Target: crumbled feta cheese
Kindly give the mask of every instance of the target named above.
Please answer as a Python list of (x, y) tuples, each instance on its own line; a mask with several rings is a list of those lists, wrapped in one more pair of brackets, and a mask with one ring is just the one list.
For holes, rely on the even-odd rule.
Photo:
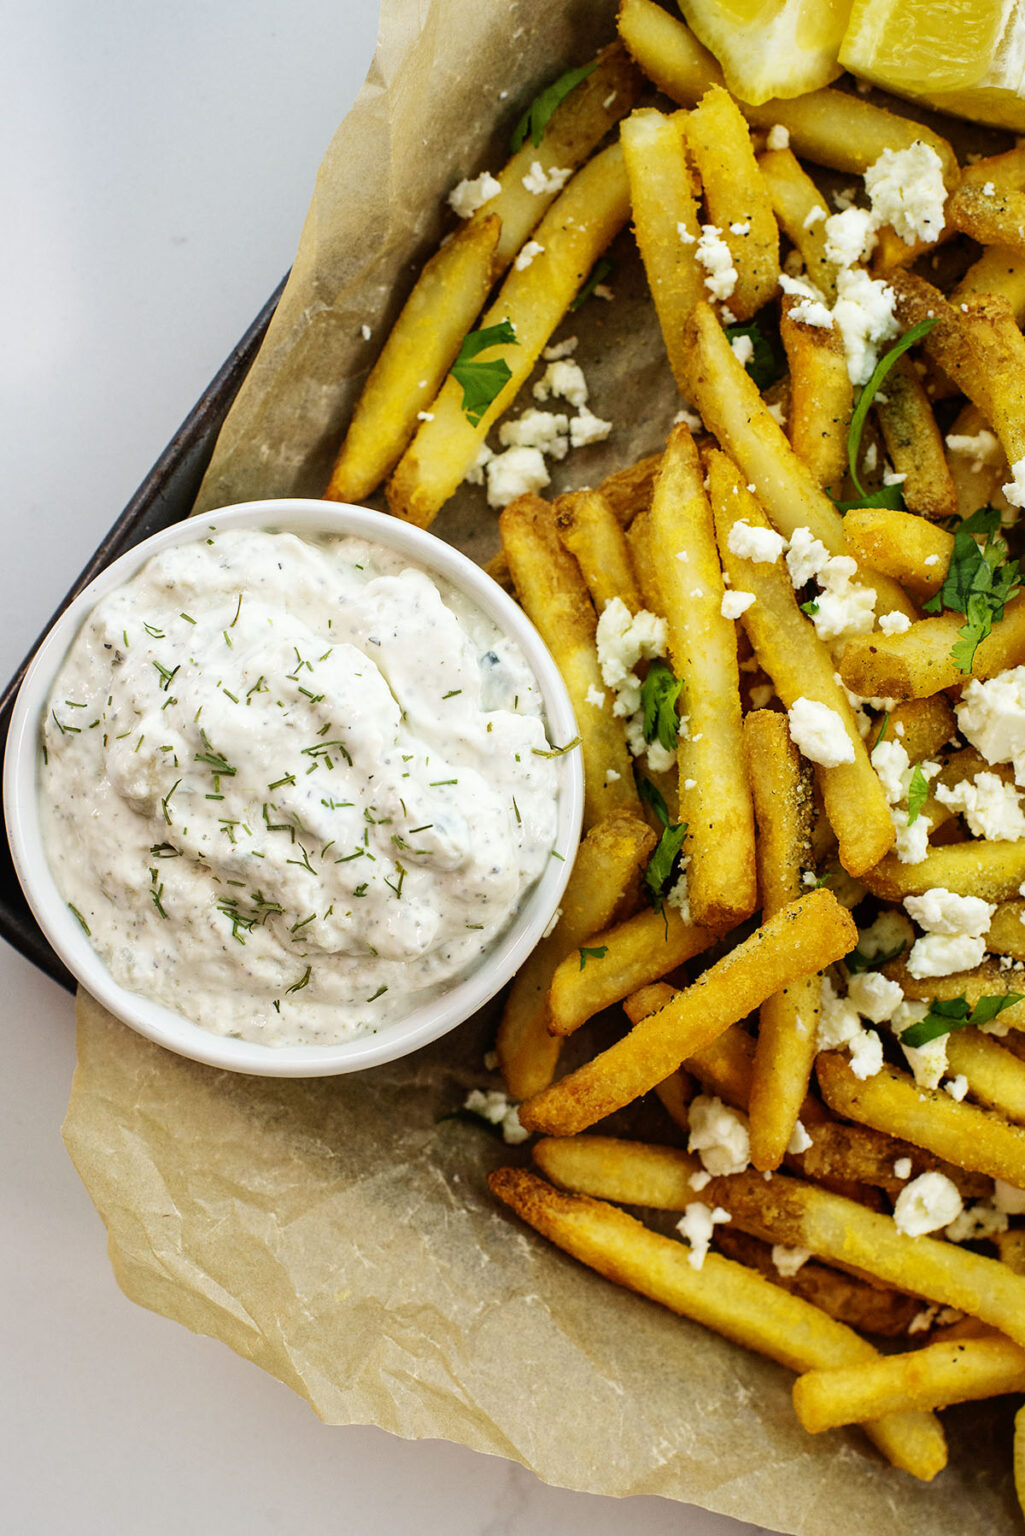
[(692, 1202), (685, 1206), (684, 1214), (677, 1224), (676, 1229), (690, 1246), (689, 1262), (694, 1269), (701, 1270), (708, 1253), (715, 1225), (730, 1221), (730, 1214), (721, 1207), (712, 1208), (701, 1202)]
[(954, 1243), (991, 1239), (997, 1234), (1007, 1230), (1009, 1224), (1007, 1214), (996, 1208), (995, 1204), (979, 1201), (968, 1206), (946, 1227), (945, 1236)]
[(752, 339), (749, 335), (743, 334), (733, 338), (730, 343), (732, 352), (744, 368), (754, 357), (754, 347)]
[(798, 1248), (788, 1248), (782, 1245), (776, 1244), (772, 1247), (771, 1254), (772, 1262), (778, 1273), (785, 1278), (792, 1278), (808, 1260), (810, 1256), (810, 1250)]
[(963, 814), (973, 835), (982, 839), (1016, 841), (1025, 839), (1025, 815), (1021, 809), (1019, 792), (1013, 785), (1004, 783), (996, 774), (982, 771), (971, 781), (964, 781), (950, 788), (940, 784), (936, 788), (936, 797), (943, 804)]
[(851, 976), (848, 983), (848, 996), (861, 1016), (867, 1018), (874, 1024), (888, 1022), (904, 999), (901, 986), (876, 971), (865, 971)]
[(960, 1101), (966, 1096), (968, 1089), (968, 1080), (964, 1074), (959, 1074), (943, 1085), (944, 1089), (953, 1099)]
[(978, 474), (986, 465), (1000, 462), (1003, 457), (996, 434), (984, 428), (974, 435), (950, 433), (945, 437), (947, 448), (953, 453), (973, 458), (972, 471)]
[(800, 696), (788, 711), (790, 737), (807, 759), (827, 767), (834, 767), (845, 762), (853, 762), (855, 757), (854, 747), (842, 719), (838, 713), (825, 704)]
[(912, 1159), (906, 1156), (897, 1159), (894, 1163), (894, 1173), (895, 1177), (903, 1181), (908, 1180), (911, 1176), (913, 1169)]
[(857, 1009), (849, 999), (838, 995), (831, 981), (826, 975), (821, 980), (821, 993), (820, 1012), (817, 1029), (817, 1050), (828, 1050), (845, 1046), (861, 1032), (862, 1026)]
[(369, 341), (372, 336), (372, 330), (368, 324), (365, 323), (361, 325), (361, 335), (364, 340)]
[(869, 586), (856, 585), (852, 579), (857, 573), (857, 563), (849, 556), (836, 556), (828, 559), (816, 577), (822, 589), (817, 599), (817, 611), (811, 615), (816, 632), (821, 640), (843, 642), (854, 636), (871, 632), (874, 622), (875, 590)]
[(911, 627), (911, 620), (907, 615), (897, 610), (878, 616), (878, 626), (881, 632), (888, 635), (906, 632)]
[(859, 931), (858, 948), (868, 959), (876, 959), (912, 942), (913, 932), (910, 922), (902, 913), (891, 909), (882, 911), (871, 925)]
[(604, 706), (605, 698), (605, 693), (591, 684), (588, 688), (585, 698), (585, 702), (590, 705), (599, 709)]
[(464, 478), (467, 484), (484, 485), (486, 466), (494, 456), (492, 451), (485, 442), (481, 447), (473, 463)]
[(797, 1119), (787, 1146), (787, 1152), (792, 1155), (800, 1155), (809, 1149), (813, 1144), (813, 1139), (808, 1133), (801, 1120)]
[(592, 291), (593, 296), (604, 301), (611, 302), (615, 297), (613, 288), (603, 283), (597, 283)]
[(1019, 508), (1025, 507), (1025, 456), (1010, 465), (1012, 480), (1001, 487), (1003, 494), (1012, 507)]
[(939, 563), (939, 555), (933, 554), (926, 557), (923, 562), (926, 567), (934, 566)]
[(781, 124), (775, 124), (769, 129), (766, 139), (767, 148), (771, 150), (783, 150), (789, 148), (790, 138), (789, 130)]
[(986, 949), (984, 937), (974, 938), (962, 935), (954, 937), (941, 934), (928, 934), (916, 941), (908, 958), (908, 971), (916, 979), (945, 976), (972, 969), (982, 963)]
[(546, 173), (540, 161), (535, 160), (526, 175), (522, 177), (522, 183), (526, 190), (534, 195), (546, 195), (558, 193), (573, 173), (572, 168), (552, 168)]
[(515, 445), (503, 453), (492, 456), (486, 463), (487, 499), (490, 506), (501, 509), (521, 495), (536, 492), (549, 484), (550, 479), (542, 453), (536, 448)]
[(467, 1097), (462, 1108), (492, 1124), (501, 1126), (504, 1141), (511, 1146), (526, 1141), (530, 1133), (520, 1123), (516, 1104), (511, 1103), (503, 1091), (473, 1089)]
[(621, 774), (614, 769), (608, 768), (605, 773), (604, 779), (605, 785), (621, 781)]
[(781, 402), (773, 402), (767, 406), (768, 413), (774, 421), (781, 429), (785, 429), (787, 422), (786, 412)]
[(962, 1211), (962, 1201), (957, 1188), (947, 1176), (937, 1171), (929, 1171), (919, 1176), (900, 1191), (895, 1202), (894, 1221), (899, 1231), (909, 1236), (923, 1235), (949, 1225)]
[(582, 405), (577, 415), (571, 418), (569, 424), (570, 442), (574, 449), (607, 439), (612, 429), (612, 422), (600, 418), (591, 412), (588, 407)]
[(732, 222), (729, 227), (730, 233), (736, 236), (742, 237), (750, 233), (751, 227), (750, 220)]
[(857, 196), (858, 190), (857, 185), (851, 185), (845, 188), (838, 189), (831, 194), (834, 205), (838, 211), (842, 211), (852, 206)]
[(848, 1044), (851, 1071), (858, 1079), (863, 1080), (875, 1075), (882, 1069), (884, 1059), (881, 1038), (875, 1031), (862, 1029)]
[(718, 1097), (699, 1094), (691, 1102), (688, 1108), (689, 1137), (688, 1152), (697, 1152), (704, 1168), (715, 1177), (743, 1172), (750, 1163), (750, 1141), (746, 1116), (723, 1103)]
[[(678, 878), (665, 897), (666, 904), (678, 910), (684, 923), (690, 923), (692, 919), (687, 872), (690, 857), (684, 856), (680, 858)], [(660, 771), (653, 762), (651, 748), (660, 745), (656, 742), (649, 745), (648, 760), (654, 771)], [(669, 753), (670, 761), (661, 771), (666, 771), (673, 766), (673, 755)]]
[(837, 301), (833, 309), (833, 317), (843, 339), (847, 359), (848, 373), (853, 384), (862, 385), (867, 382), (878, 360), (878, 344), (896, 337), (900, 329), (894, 313), (895, 293), (880, 279), (873, 279), (862, 267), (840, 269), (837, 278)]
[(871, 754), (871, 761), (890, 804), (897, 804), (906, 797), (911, 775), (910, 759), (904, 746), (899, 740), (884, 739), (877, 743)]
[(811, 208), (803, 221), (802, 226), (804, 230), (810, 230), (819, 222), (825, 221), (828, 217), (827, 211), (820, 206), (815, 205)]
[(788, 543), (786, 561), (793, 587), (798, 590), (826, 567), (830, 560), (829, 552), (825, 545), (815, 537), (807, 527), (802, 526), (795, 529)]
[(703, 431), (703, 423), (700, 416), (685, 406), (676, 413), (673, 419), (673, 425), (686, 424), (691, 433)]
[(916, 241), (931, 242), (937, 240), (944, 227), (944, 208), (946, 197), (941, 159), (933, 148), (918, 139), (909, 148), (897, 151), (884, 149), (878, 159), (865, 171), (864, 182), (877, 226), (890, 225), (906, 245), (913, 245)]
[(900, 485), (904, 483), (907, 477), (907, 472), (897, 472), (891, 469), (885, 469), (883, 476), (883, 481), (884, 485), (889, 486)]
[(695, 244), (697, 239), (688, 229), (685, 223), (681, 221), (677, 223), (677, 233), (682, 243), (686, 245)]
[(984, 184), (982, 190), (984, 196), (991, 197), (995, 196), (995, 183), (991, 180), (987, 180)]
[(634, 671), (638, 661), (665, 655), (666, 643), (666, 620), (643, 609), (634, 617), (620, 598), (615, 597), (607, 603), (598, 621), (596, 634), (598, 658), (604, 682), (618, 694), (612, 712), (619, 717), (633, 717), (641, 707), (641, 684)]
[(825, 225), (825, 254), (828, 260), (843, 268), (849, 268), (867, 258), (871, 253), (877, 242), (874, 219), (870, 211), (852, 206), (827, 218)]
[(721, 232), (714, 224), (702, 225), (702, 233), (696, 248), (696, 259), (706, 270), (705, 286), (711, 298), (726, 301), (733, 293), (739, 278), (728, 246), (721, 236)]
[(571, 405), (578, 409), (586, 405), (588, 400), (588, 389), (583, 372), (579, 365), (571, 361), (558, 360), (549, 364), (543, 376), (533, 387), (534, 398), (543, 403), (553, 396), (567, 399)]
[(721, 603), (721, 613), (724, 618), (736, 620), (756, 601), (755, 594), (742, 591), (729, 591), (724, 593)]
[(544, 251), (544, 246), (533, 240), (528, 240), (521, 249), (515, 259), (514, 266), (516, 270), (524, 270), (530, 266), (534, 259)]
[(447, 202), (461, 219), (468, 219), (482, 206), (500, 193), (501, 189), (500, 182), (488, 172), (484, 171), (477, 179), (463, 179), (448, 195)]
[(903, 905), (909, 916), (928, 933), (955, 936), (979, 937), (987, 932), (997, 906), (978, 897), (960, 895), (941, 887), (933, 887), (921, 895), (904, 898)]
[(499, 440), (503, 446), (532, 447), (559, 460), (566, 456), (569, 446), (568, 432), (569, 422), (567, 415), (529, 409), (518, 418), (504, 421), (499, 428)]
[(433, 421), (435, 418), (434, 413), (429, 411), (422, 410), (417, 413), (417, 419), (426, 422)]
[(829, 329), (833, 328), (833, 315), (820, 290), (804, 276), (792, 276), (784, 271), (779, 276), (779, 286), (786, 296), (798, 298), (801, 302), (792, 307), (790, 314), (792, 320), (820, 328)]
[(689, 1180), (690, 1188), (695, 1192), (699, 1192), (705, 1188), (711, 1181), (712, 1175), (702, 1168), (689, 1176)]
[(928, 852), (928, 838), (931, 827), (931, 819), (921, 813), (913, 823), (909, 823), (909, 813), (906, 809), (891, 808), (891, 815), (895, 826), (896, 838), (894, 849), (899, 863), (916, 864), (922, 862)]
[(542, 355), (545, 361), (559, 361), (571, 355), (578, 347), (578, 337), (572, 336), (559, 343), (553, 344), (545, 348)]
[(878, 461), (878, 448), (876, 442), (871, 442), (865, 450), (864, 455), (864, 466), (867, 471), (875, 471)]
[(1013, 762), (1016, 782), (1025, 784), (1025, 666), (1017, 666), (983, 682), (973, 678), (968, 684), (956, 709), (959, 728), (970, 743), (977, 748), (990, 764)]
[(785, 548), (786, 540), (773, 529), (753, 526), (744, 519), (740, 519), (731, 526), (727, 540), (727, 547), (731, 553), (757, 563), (774, 563)]
[[(901, 1044), (902, 1051), (918, 1086), (933, 1089), (937, 1088), (947, 1068), (947, 1035), (941, 1035), (921, 1047), (913, 1047)], [(922, 1021), (929, 1013), (929, 1005), (923, 1002), (905, 1001), (896, 1009), (890, 1022), (892, 1031), (899, 1039), (909, 1027)]]

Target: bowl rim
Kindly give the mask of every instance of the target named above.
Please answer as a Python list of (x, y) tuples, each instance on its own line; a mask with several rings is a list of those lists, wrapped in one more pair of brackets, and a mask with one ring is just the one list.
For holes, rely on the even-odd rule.
[(119, 985), (60, 895), (47, 858), (39, 820), (38, 745), (40, 724), (53, 682), (80, 628), (97, 603), (132, 577), (154, 554), (205, 537), (211, 529), (263, 529), (309, 536), (357, 536), (387, 547), (453, 584), (520, 646), (540, 686), (550, 741), (567, 742), (579, 734), (571, 700), (553, 659), (528, 616), (480, 566), (436, 535), (383, 513), (346, 503), (287, 497), (249, 501), (209, 511), (159, 531), (119, 557), (84, 588), (46, 634), (29, 666), (14, 703), (3, 766), (4, 813), (15, 872), (29, 905), (46, 938), (77, 981), (113, 1015), (145, 1037), (181, 1055), (210, 1066), (258, 1076), (301, 1077), (337, 1075), (388, 1063), (436, 1040), (480, 1010), (514, 974), (547, 930), (566, 887), (580, 833), (584, 795), (581, 751), (569, 752), (555, 760), (559, 778), (556, 840), (553, 855), (498, 943), (452, 988), (376, 1032), (332, 1045), (269, 1045), (211, 1033), (174, 1010)]

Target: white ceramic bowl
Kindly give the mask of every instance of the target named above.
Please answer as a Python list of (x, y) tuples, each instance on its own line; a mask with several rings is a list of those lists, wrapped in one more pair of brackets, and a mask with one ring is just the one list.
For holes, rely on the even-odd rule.
[(297, 1077), (339, 1074), (388, 1062), (431, 1042), (473, 1014), (511, 978), (544, 933), (563, 893), (580, 831), (583, 801), (582, 755), (576, 750), (558, 759), (559, 795), (556, 847), (566, 858), (552, 858), (505, 934), (468, 977), (375, 1034), (332, 1045), (269, 1046), (211, 1034), (169, 1008), (122, 988), (113, 978), (61, 896), (49, 867), (40, 827), (38, 795), (39, 746), (42, 715), (59, 668), (83, 621), (98, 601), (128, 580), (154, 553), (206, 537), (210, 526), (288, 531), (300, 535), (356, 535), (377, 542), (451, 582), (519, 644), (541, 687), (550, 739), (562, 743), (578, 734), (573, 710), (557, 668), (536, 630), (520, 609), (476, 564), (431, 534), (380, 513), (347, 505), (300, 498), (245, 503), (178, 524), (153, 536), (114, 562), (71, 604), (41, 644), (18, 694), (8, 738), (3, 783), (5, 817), (15, 868), (32, 911), (49, 942), (74, 976), (114, 1015), (146, 1037), (178, 1053), (213, 1066), (258, 1075)]

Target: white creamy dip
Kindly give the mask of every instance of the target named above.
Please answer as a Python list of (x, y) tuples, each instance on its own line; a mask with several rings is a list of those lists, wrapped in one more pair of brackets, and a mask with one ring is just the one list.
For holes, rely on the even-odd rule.
[(43, 833), (56, 883), (118, 983), (180, 1012), (211, 1032), (267, 1044), (330, 1044), (381, 1028), (465, 975), (502, 934), (553, 853), (558, 773), (545, 733), (540, 690), (520, 650), (466, 596), (387, 549), (354, 537), (306, 541), (289, 534), (211, 529), (206, 539), (164, 551), (96, 607), (71, 646), (49, 699), (40, 768)]

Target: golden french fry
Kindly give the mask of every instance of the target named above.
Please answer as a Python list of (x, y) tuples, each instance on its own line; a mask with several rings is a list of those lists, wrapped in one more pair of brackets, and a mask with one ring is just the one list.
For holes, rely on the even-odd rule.
[(695, 924), (728, 930), (752, 914), (757, 901), (753, 810), (743, 749), (736, 627), (721, 611), (725, 591), (701, 462), (688, 428), (681, 424), (671, 432), (655, 486), (648, 524), (651, 557), (662, 596), (672, 667), (683, 684), (679, 711), (689, 722), (678, 742), (679, 817), (688, 824), (688, 894)]
[[(1025, 1130), (1001, 1120), (972, 1104), (956, 1101), (941, 1090), (931, 1090), (916, 1084), (911, 1077), (888, 1066), (863, 1081), (855, 1077), (846, 1059), (831, 1051), (819, 1055), (816, 1066), (820, 1089), (829, 1107), (837, 1114), (911, 1141), (956, 1165), (1025, 1188)], [(999, 1327), (1003, 1325), (970, 1307), (962, 1308)], [(1025, 1312), (1020, 1326), (1025, 1330)]]
[(989, 182), (1001, 190), (1022, 190), (1025, 186), (1025, 151), (1019, 146), (1001, 153), (981, 157), (963, 166), (961, 172), (961, 185), (982, 186)]
[(1005, 1118), (1017, 1122), (1025, 1122), (1025, 1064), (993, 1038), (973, 1028), (953, 1031), (947, 1038), (948, 1070), (952, 1076), (960, 1074), (966, 1078), (971, 1096)]
[(991, 178), (984, 186), (966, 181), (949, 197), (946, 208), (946, 219), (953, 228), (967, 234), (984, 246), (999, 245), (1020, 253), (1025, 251), (1025, 236), (1022, 229), (1025, 224), (1025, 192), (998, 188)]
[(951, 292), (950, 301), (954, 307), (971, 296), (982, 293), (1001, 295), (1010, 306), (1016, 322), (1020, 325), (1025, 321), (1025, 254), (1002, 246), (991, 246), (983, 250), (982, 254)]
[[(803, 770), (800, 756), (790, 739), (785, 717), (774, 712), (758, 711), (745, 717), (744, 746), (753, 793), (758, 830), (758, 877), (764, 919), (801, 894), (802, 874), (810, 859), (811, 777)], [(819, 976), (803, 977), (762, 1003), (749, 1106), (752, 1163), (761, 1170), (778, 1168), (792, 1137), (808, 1088), (815, 1051), (821, 989)]]
[(837, 329), (810, 325), (792, 316), (799, 301), (789, 296), (783, 299), (781, 314), (781, 334), (790, 369), (790, 405), (787, 419), (789, 439), (795, 452), (809, 470), (817, 486), (839, 488), (846, 472), (848, 429), (854, 401), (843, 342)]
[(775, 991), (841, 957), (855, 945), (857, 931), (849, 915), (828, 891), (820, 888), (778, 912), (659, 1011), (640, 1021), (622, 1040), (523, 1105), (519, 1114), (523, 1125), (552, 1134), (567, 1135), (586, 1128), (651, 1089), (685, 1060), (759, 1005)]
[[(585, 828), (618, 809), (639, 809), (623, 721), (614, 716), (601, 675), (596, 646), (596, 616), (578, 564), (561, 543), (555, 525), (554, 509), (538, 497), (524, 496), (507, 506), (499, 520), (503, 545), (521, 603), (552, 652), (570, 694), (581, 737), (585, 780)], [(587, 700), (600, 694), (605, 702), (599, 707)]]
[(852, 1366), (807, 1372), (795, 1381), (793, 1396), (795, 1411), (804, 1428), (813, 1433), (882, 1416), (894, 1412), (921, 1411), (1025, 1390), (1025, 1349), (996, 1334), (990, 1336), (933, 1343), (910, 1353), (892, 1355)]
[(614, 928), (591, 936), (584, 947), (590, 950), (605, 950), (605, 954), (584, 957), (583, 950), (569, 954), (554, 973), (549, 997), (549, 1028), (556, 1035), (569, 1035), (592, 1016), (665, 975), (717, 941), (715, 932), (685, 923), (676, 909), (668, 908), (664, 912), (642, 911)]
[(937, 426), (932, 407), (913, 364), (906, 355), (900, 358), (887, 376), (884, 399), (876, 396), (874, 407), (895, 472), (905, 475), (901, 489), (908, 511), (937, 519), (957, 515), (957, 492), (947, 464), (942, 436)]
[(956, 719), (949, 700), (943, 694), (925, 698), (906, 701), (897, 705), (890, 713), (890, 725), (894, 738), (902, 742), (912, 763), (934, 757), (956, 734)]
[[(853, 1331), (741, 1265), (709, 1253), (701, 1270), (692, 1268), (685, 1246), (651, 1231), (630, 1216), (600, 1201), (560, 1192), (524, 1169), (502, 1168), (489, 1175), (491, 1191), (544, 1236), (601, 1274), (796, 1370), (874, 1358), (873, 1348)], [(894, 1464), (927, 1481), (946, 1464), (945, 1442), (937, 1420), (925, 1415), (900, 1415), (865, 1426), (878, 1447)]]
[(591, 933), (607, 925), (640, 864), (650, 855), (655, 837), (640, 819), (623, 811), (597, 824), (582, 840), (562, 901), (562, 912), (556, 927), (533, 951), (515, 977), (504, 1008), (496, 1044), (499, 1063), (510, 1095), (515, 1099), (525, 1098), (552, 1082), (561, 1042), (547, 1031), (547, 996), (555, 969), (567, 954), (575, 954)]
[(484, 567), (487, 574), (500, 586), (511, 595), (515, 596), (515, 590), (507, 559), (504, 550), (500, 550)]
[(949, 452), (948, 463), (958, 498), (958, 515), (965, 518), (984, 506), (993, 504), (1000, 493), (1000, 486), (1007, 481), (1009, 472), (1003, 451), (979, 408), (969, 401), (960, 411), (951, 426), (946, 439)]
[(623, 528), (601, 491), (581, 490), (560, 496), (555, 504), (555, 522), (561, 541), (576, 559), (598, 615), (613, 597), (619, 597), (635, 615), (643, 605)]
[(622, 526), (629, 527), (638, 513), (646, 509), (650, 504), (654, 480), (661, 462), (661, 453), (648, 456), (635, 464), (609, 474), (601, 483), (598, 488)]
[(996, 1241), (1001, 1262), (1005, 1263), (1014, 1273), (1025, 1276), (1025, 1231), (1018, 1227), (996, 1235)]
[(684, 343), (684, 323), (695, 303), (704, 296), (704, 274), (697, 264), (696, 251), (701, 232), (696, 195), (700, 189), (687, 159), (681, 115), (669, 116), (650, 108), (636, 110), (621, 126), (621, 142), (629, 180), (634, 229), (663, 337), (678, 389), (687, 393), (687, 355)]
[(812, 1145), (802, 1153), (792, 1157), (792, 1164), (806, 1177), (831, 1187), (831, 1180), (850, 1184), (869, 1184), (894, 1198), (907, 1181), (895, 1173), (894, 1164), (902, 1159), (910, 1160), (912, 1178), (926, 1171), (940, 1171), (953, 1182), (965, 1199), (985, 1199), (992, 1194), (991, 1181), (983, 1176), (960, 1168), (910, 1143), (864, 1125), (844, 1124), (823, 1117), (811, 1127)]
[(748, 128), (737, 104), (724, 88), (716, 84), (709, 87), (693, 111), (683, 118), (687, 143), (700, 171), (710, 223), (718, 228), (731, 253), (736, 274), (735, 288), (724, 300), (733, 319), (746, 321), (777, 293), (779, 273), (779, 234), (767, 185), (762, 178), (752, 148)]
[(929, 599), (938, 591), (946, 577), (954, 542), (952, 534), (912, 513), (892, 509), (864, 507), (851, 509), (844, 518), (843, 533), (845, 551), (858, 561), (884, 573), (899, 582), (916, 598)]
[(865, 883), (873, 894), (892, 902), (901, 902), (907, 895), (919, 895), (938, 886), (962, 895), (977, 895), (988, 901), (998, 902), (1014, 898), (1025, 876), (1025, 842), (972, 841), (963, 843), (931, 848), (925, 859), (915, 864), (903, 864), (890, 854), (865, 876)]
[(767, 186), (775, 215), (781, 228), (799, 252), (811, 279), (832, 303), (836, 296), (836, 267), (825, 255), (825, 222), (831, 211), (815, 184), (803, 169), (791, 149), (769, 150), (759, 158), (758, 165)]
[(642, 596), (644, 607), (657, 614), (661, 613), (662, 597), (651, 549), (650, 532), (650, 506), (638, 513), (630, 525), (627, 534), (628, 546)]
[(987, 950), (991, 953), (1006, 955), (1018, 960), (1025, 960), (1025, 900), (1012, 900), (1000, 904), (993, 916), (986, 934)]
[[(1012, 992), (1025, 992), (1021, 974), (1007, 969), (994, 960), (987, 960), (973, 970), (954, 973), (946, 977), (916, 979), (910, 976), (903, 962), (898, 960), (885, 967), (886, 974), (901, 985), (907, 998), (915, 1001), (950, 1000), (964, 996), (973, 1009), (982, 996), (1002, 996)], [(1000, 1023), (1012, 1030), (1025, 1030), (1025, 1001), (1007, 1006), (999, 1016)]]
[(744, 519), (753, 527), (769, 527), (757, 499), (750, 494), (731, 461), (715, 450), (708, 455), (709, 480), (721, 556), (733, 588), (755, 592), (756, 600), (741, 617), (761, 666), (772, 678), (777, 694), (788, 710), (800, 696), (822, 703), (839, 715), (851, 743), (853, 761), (816, 769), (829, 820), (839, 840), (842, 867), (857, 878), (875, 866), (892, 845), (895, 834), (886, 798), (870, 760), (845, 694), (836, 679), (834, 659), (800, 609), (784, 562), (746, 561), (729, 550), (729, 534), (735, 523)]
[(506, 361), (511, 376), (474, 425), (462, 408), (463, 386), (450, 374), (432, 406), (430, 421), (424, 421), (387, 484), (388, 505), (394, 514), (425, 528), (430, 524), (473, 464), (491, 426), (507, 410), (594, 263), (629, 216), (629, 196), (621, 150), (617, 142), (594, 157), (570, 181), (537, 228), (536, 239), (542, 250), (525, 268), (512, 268), (494, 302), (481, 320), (480, 330), (508, 321), (514, 328), (516, 341), (492, 346), (479, 353), (478, 362)]
[(364, 386), (324, 494), (327, 500), (359, 503), (376, 488), (395, 465), (418, 426), (418, 413), (426, 410), (438, 392), (490, 290), (493, 260), (501, 229), (499, 217), (493, 214), (462, 227), (425, 265)]
[[(749, 123), (767, 129), (777, 124), (787, 128), (796, 154), (834, 169), (860, 175), (887, 149), (903, 150), (922, 139), (939, 153), (947, 186), (957, 186), (959, 170), (953, 149), (944, 138), (922, 125), (840, 91), (824, 88), (790, 100), (772, 99), (760, 106), (740, 105)], [(652, 0), (620, 0), (619, 33), (635, 61), (665, 94), (682, 105), (693, 105), (711, 84), (723, 84), (722, 72), (711, 54), (702, 48), (688, 28)]]
[(908, 699), (925, 697), (967, 681), (969, 677), (985, 679), (1025, 662), (1025, 597), (1017, 597), (1006, 605), (1002, 619), (994, 621), (991, 632), (976, 648), (969, 673), (963, 672), (950, 654), (966, 622), (964, 614), (947, 611), (936, 617), (919, 620), (902, 633), (858, 635), (848, 641), (840, 660), (840, 674), (846, 686), (861, 695)]

